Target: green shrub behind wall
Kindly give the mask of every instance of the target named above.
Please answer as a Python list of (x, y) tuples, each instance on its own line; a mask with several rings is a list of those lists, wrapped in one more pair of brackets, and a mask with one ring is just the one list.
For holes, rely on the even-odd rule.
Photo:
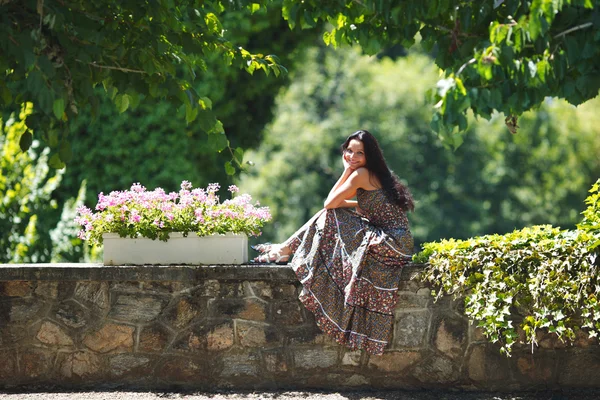
[(436, 298), (446, 295), (465, 298), (465, 314), (479, 326), (491, 341), (500, 343), (500, 350), (510, 355), (514, 343), (527, 343), (534, 347), (537, 343), (538, 333), (542, 330), (555, 334), (564, 342), (573, 342), (579, 330), (593, 338), (600, 334), (600, 281), (597, 252), (600, 241), (600, 209), (599, 194), (600, 179), (593, 186), (586, 201), (588, 208), (583, 212), (584, 218), (577, 230), (561, 230), (548, 225), (528, 227), (505, 235), (487, 235), (466, 240), (444, 240), (440, 242), (426, 243), (423, 251), (414, 257), (414, 262), (427, 263), (422, 279), (432, 284)]

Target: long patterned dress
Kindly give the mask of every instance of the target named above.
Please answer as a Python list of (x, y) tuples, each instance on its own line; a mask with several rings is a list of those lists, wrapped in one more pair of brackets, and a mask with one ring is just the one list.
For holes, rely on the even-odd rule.
[(363, 349), (372, 354), (381, 354), (391, 338), (399, 279), (403, 266), (410, 261), (413, 248), (413, 242), (405, 212), (398, 206), (389, 202), (383, 189), (369, 190), (357, 189), (357, 203), (364, 213), (363, 217), (350, 209), (340, 208), (320, 211), (284, 243), (291, 248), (294, 253), (291, 265), (303, 287), (299, 299), (315, 316), (317, 324), (322, 331), (331, 336), (339, 343), (353, 349)]

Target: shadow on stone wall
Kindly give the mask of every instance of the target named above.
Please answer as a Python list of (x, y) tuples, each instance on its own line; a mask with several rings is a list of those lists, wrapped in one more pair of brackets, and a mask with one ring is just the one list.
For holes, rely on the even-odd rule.
[(489, 343), (464, 317), (461, 302), (446, 298), (433, 304), (429, 288), (410, 278), (421, 269), (417, 265), (406, 269), (401, 283), (392, 344), (383, 356), (374, 356), (340, 347), (317, 329), (314, 320), (297, 299), (299, 285), (289, 267), (224, 266), (204, 267), (106, 267), (96, 264), (6, 265), (0, 268), (0, 349), (3, 361), (0, 365), (0, 387), (7, 388), (31, 385), (75, 388), (104, 387), (206, 389), (288, 389), (311, 388), (319, 389), (362, 388), (391, 389), (446, 388), (474, 390), (516, 390), (600, 387), (600, 348), (595, 341), (580, 337), (575, 346), (566, 346), (552, 337), (540, 337), (540, 346), (532, 352), (529, 346), (516, 346), (510, 359), (500, 355), (498, 346)]

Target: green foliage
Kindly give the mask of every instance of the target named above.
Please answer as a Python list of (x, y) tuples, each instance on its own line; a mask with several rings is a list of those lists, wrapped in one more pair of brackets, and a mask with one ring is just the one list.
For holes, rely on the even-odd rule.
[[(169, 2), (77, 1), (54, 2), (50, 1), (20, 1), (9, 0), (0, 2), (0, 70), (4, 76), (0, 83), (0, 95), (3, 111), (18, 109), (23, 102), (34, 102), (36, 111), (27, 117), (26, 126), (53, 149), (49, 164), (60, 169), (69, 160), (72, 153), (64, 143), (68, 142), (68, 126), (86, 105), (91, 105), (92, 115), (97, 115), (99, 104), (94, 88), (102, 87), (120, 112), (136, 107), (142, 99), (167, 99), (183, 110), (188, 124), (194, 122), (205, 132), (220, 139), (223, 129), (205, 100), (210, 93), (198, 92), (192, 83), (195, 77), (204, 74), (207, 61), (219, 61), (222, 69), (235, 65), (250, 72), (258, 70), (277, 75), (285, 71), (276, 56), (251, 53), (227, 40), (221, 20), (224, 13), (246, 8), (256, 10), (252, 2), (188, 1)], [(218, 147), (222, 149), (221, 141), (217, 138)]]
[(37, 155), (33, 149), (39, 145), (38, 141), (33, 141), (32, 147), (26, 152), (21, 151), (19, 143), (23, 141), (23, 137), (28, 135), (25, 119), (31, 114), (32, 104), (24, 105), (17, 117), (13, 115), (6, 121), (0, 121), (0, 262), (40, 262), (45, 261), (49, 258), (50, 246), (49, 239), (43, 233), (50, 229), (47, 218), (48, 211), (58, 208), (56, 202), (51, 200), (51, 196), (61, 179), (63, 171), (51, 172), (48, 167), (49, 149), (45, 148)]
[[(427, 263), (421, 278), (433, 286), (436, 299), (444, 295), (451, 295), (465, 300), (465, 313), (473, 321), (477, 321), (478, 325), (492, 342), (500, 342), (502, 351), (509, 355), (515, 343), (537, 344), (538, 332), (542, 330), (556, 335), (563, 341), (569, 342), (574, 340), (578, 331), (586, 332), (590, 337), (597, 337), (600, 332), (600, 278), (597, 254), (591, 250), (598, 244), (598, 235), (589, 234), (594, 230), (562, 230), (546, 225), (527, 228), (504, 235), (490, 235), (463, 240), (452, 239), (424, 244), (422, 252), (414, 256), (413, 261), (419, 263)], [(596, 204), (599, 180), (592, 188), (592, 193), (586, 202), (591, 205), (584, 213), (586, 220), (600, 218)], [(592, 225), (582, 224), (586, 228)]]
[(600, 174), (600, 144), (598, 140), (600, 117), (597, 112), (600, 102), (595, 100), (576, 109), (563, 101), (547, 100), (538, 113), (526, 113), (522, 119), (522, 135), (512, 135), (503, 127), (503, 118), (495, 114), (491, 122), (471, 120), (465, 143), (454, 152), (448, 152), (429, 127), (429, 112), (422, 95), (429, 85), (434, 85), (438, 75), (428, 56), (412, 53), (396, 60), (363, 56), (351, 49), (316, 48), (306, 53), (303, 68), (290, 72), (293, 82), (277, 99), (276, 119), (265, 130), (263, 144), (255, 151), (248, 151), (244, 157), (255, 162), (256, 167), (241, 177), (241, 188), (250, 192), (271, 208), (275, 221), (264, 228), (265, 240), (282, 241), (297, 229), (318, 209), (342, 171), (339, 146), (348, 135), (358, 129), (369, 129), (378, 138), (390, 166), (410, 188), (416, 201), (416, 211), (408, 215), (417, 244), (445, 237), (465, 238), (493, 232), (502, 233), (529, 225), (549, 223), (570, 228), (579, 220), (579, 210), (587, 189)]
[(83, 241), (78, 236), (81, 227), (75, 221), (77, 214), (77, 209), (84, 205), (86, 193), (86, 183), (84, 180), (78, 192), (77, 197), (69, 199), (64, 203), (59, 220), (55, 228), (50, 230), (49, 234), (52, 241), (52, 249), (51, 262), (55, 263), (68, 262), (77, 262), (83, 259), (90, 259), (90, 253), (84, 245)]
[(448, 146), (455, 148), (463, 143), (463, 133), (468, 125), (467, 111), (472, 110), (475, 115), (489, 119), (495, 110), (504, 113), (510, 130), (516, 133), (518, 116), (541, 105), (547, 96), (563, 98), (572, 104), (578, 105), (597, 96), (600, 89), (600, 66), (597, 61), (600, 57), (600, 0), (528, 1), (491, 1), (478, 3), (450, 0), (385, 2), (377, 0), (349, 1), (302, 1), (284, 0), (283, 13), (291, 27), (312, 28), (318, 21), (328, 21), (331, 27), (323, 36), (325, 43), (337, 46), (347, 43), (358, 43), (367, 54), (373, 54), (397, 44), (410, 48), (419, 36), (424, 46), (437, 54), (435, 61), (444, 74), (430, 98), (437, 110), (430, 124)]
[(591, 235), (593, 239), (588, 246), (589, 250), (596, 250), (600, 244), (600, 179), (594, 183), (594, 184), (589, 191), (590, 195), (586, 198), (585, 202), (588, 206), (582, 213), (583, 217), (584, 217), (580, 224), (577, 225), (578, 229), (582, 230)]

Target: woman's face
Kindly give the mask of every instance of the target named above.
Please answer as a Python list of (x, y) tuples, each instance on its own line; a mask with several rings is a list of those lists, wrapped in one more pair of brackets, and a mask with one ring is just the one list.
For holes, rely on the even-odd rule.
[(356, 139), (352, 139), (345, 150), (343, 156), (346, 161), (350, 164), (350, 168), (355, 170), (366, 165), (366, 158), (362, 141)]

